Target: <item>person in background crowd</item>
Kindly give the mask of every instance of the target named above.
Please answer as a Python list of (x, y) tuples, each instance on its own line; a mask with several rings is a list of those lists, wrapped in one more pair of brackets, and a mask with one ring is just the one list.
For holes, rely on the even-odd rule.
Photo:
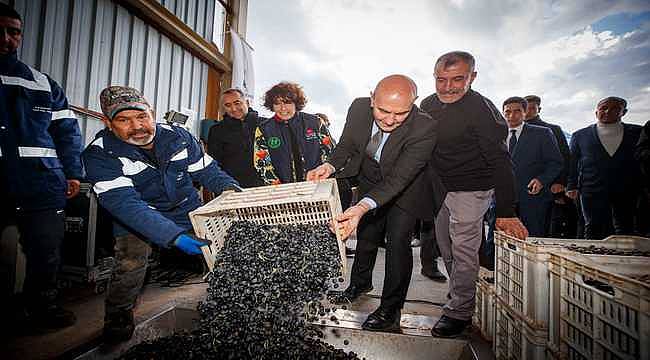
[(26, 259), (26, 266), (22, 300), (16, 299), (16, 304), (3, 319), (14, 319), (16, 327), (28, 326), (25, 330), (56, 329), (73, 325), (76, 320), (75, 314), (58, 306), (57, 274), (61, 260), (60, 249), (64, 237), (65, 201), (79, 194), (82, 169), (80, 160), (81, 140), (79, 126), (62, 88), (48, 76), (18, 60), (17, 51), (21, 44), (23, 24), (20, 15), (12, 8), (0, 2), (0, 199), (0, 234), (6, 226), (17, 225), (20, 235), (19, 240)]
[[(248, 101), (240, 89), (232, 88), (224, 91), (221, 97), (221, 104), (225, 113), (222, 120), (210, 128), (208, 140), (208, 154), (217, 160), (222, 169), (233, 177), (245, 188), (261, 186), (274, 183), (277, 179), (272, 169), (269, 170), (270, 158), (267, 148), (258, 148), (263, 141), (255, 141), (262, 136), (258, 126), (261, 120), (257, 112), (250, 107)], [(259, 162), (261, 166), (256, 166)]]
[(541, 111), (541, 98), (536, 95), (529, 95), (523, 98), (528, 102), (524, 121), (528, 124), (548, 128), (552, 131), (561, 154), (563, 158), (563, 168), (561, 172), (550, 187), (550, 191), (554, 199), (547, 223), (547, 236), (557, 238), (575, 238), (576, 232), (575, 226), (577, 219), (576, 207), (571, 200), (565, 194), (571, 156), (570, 151), (565, 134), (560, 126), (548, 123), (542, 120), (539, 114)]
[(496, 195), (496, 228), (524, 240), (528, 236), (527, 231), (515, 214), (514, 176), (504, 140), (507, 134), (505, 121), (490, 100), (470, 88), (476, 76), (474, 56), (466, 52), (454, 51), (443, 55), (436, 62), (434, 70), (436, 93), (424, 99), (420, 104), (423, 110), (439, 121), (439, 140), (433, 156), (432, 166), (440, 176), (447, 195), (434, 200), (440, 204), (440, 210), (435, 219), (436, 238), (450, 279), (450, 299), (443, 308), (443, 314), (432, 330), (433, 336), (452, 337), (460, 335), (471, 322), (475, 306), (475, 295), (479, 266), (478, 254), (482, 236), (482, 220), (492, 198)]
[(635, 150), (635, 159), (639, 162), (643, 178), (643, 182), (644, 202), (646, 206), (645, 210), (640, 209), (638, 213), (637, 224), (638, 222), (640, 233), (650, 236), (650, 227), (647, 222), (650, 211), (647, 206), (650, 202), (650, 121), (647, 121), (643, 127)]
[(506, 143), (513, 162), (518, 198), (518, 214), (531, 236), (545, 237), (547, 230), (547, 221), (553, 199), (550, 187), (562, 170), (563, 160), (553, 134), (548, 128), (524, 123), (524, 116), (528, 102), (522, 97), (510, 97), (503, 102), (503, 112), (508, 125), (509, 132)]
[(386, 250), (385, 277), (380, 306), (368, 316), (362, 326), (364, 330), (379, 331), (398, 331), (400, 324), (400, 316), (410, 282), (413, 262), (410, 244), (413, 229), (417, 218), (430, 219), (434, 214), (433, 203), (431, 199), (431, 183), (424, 171), (435, 146), (437, 122), (421, 111), (413, 104), (417, 97), (417, 88), (411, 79), (403, 75), (392, 75), (380, 80), (370, 98), (356, 98), (350, 107), (341, 139), (328, 162), (309, 172), (308, 180), (324, 179), (334, 175), (342, 178), (357, 177), (362, 200), (345, 210), (336, 220), (335, 226), (345, 239), (358, 227), (356, 252), (351, 273), (350, 286), (340, 295), (339, 302), (351, 302), (373, 289), (372, 276), (379, 244), (386, 239)]
[(123, 86), (111, 86), (101, 91), (100, 100), (106, 128), (100, 131), (82, 154), (88, 180), (92, 183), (99, 202), (114, 217), (115, 255), (116, 265), (113, 272), (105, 302), (104, 342), (118, 342), (130, 339), (134, 330), (133, 310), (144, 282), (150, 250), (149, 242), (167, 249), (174, 246), (190, 255), (202, 254), (200, 247), (207, 244), (191, 235), (192, 227), (188, 213), (201, 205), (198, 194), (193, 185), (194, 181), (199, 182), (209, 190), (218, 194), (226, 190), (242, 191), (236, 181), (220, 169), (216, 162), (208, 155), (203, 153), (202, 147), (192, 135), (181, 127), (155, 123), (153, 109), (138, 90)]
[(573, 199), (580, 198), (585, 226), (585, 239), (601, 239), (613, 234), (632, 234), (634, 213), (640, 188), (640, 167), (634, 156), (635, 148), (641, 132), (641, 126), (622, 123), (621, 119), (627, 112), (627, 101), (618, 97), (608, 97), (599, 101), (596, 108), (597, 123), (577, 131), (572, 136), (570, 144), (572, 159), (566, 194)]
[(330, 152), (332, 146), (329, 136), (320, 132), (321, 122), (317, 116), (302, 112), (307, 101), (303, 90), (298, 84), (287, 82), (282, 82), (275, 85), (264, 94), (264, 106), (275, 113), (273, 117), (264, 121), (260, 124), (270, 156), (274, 172), (277, 176), (280, 183), (287, 183), (304, 181), (306, 172), (315, 168), (322, 164), (322, 154)]

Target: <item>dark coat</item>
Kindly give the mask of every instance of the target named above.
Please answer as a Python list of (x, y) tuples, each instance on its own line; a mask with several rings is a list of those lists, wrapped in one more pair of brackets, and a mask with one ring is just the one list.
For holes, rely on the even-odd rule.
[(610, 156), (600, 141), (597, 132), (596, 124), (576, 131), (571, 138), (570, 147), (572, 155), (572, 161), (567, 188), (571, 190), (577, 189), (583, 194), (633, 194), (638, 191), (640, 184), (640, 167), (634, 156), (635, 148), (641, 132), (641, 126), (632, 124), (624, 124), (624, 133), (622, 141), (614, 155)]
[(505, 145), (505, 139), (507, 135), (507, 128), (505, 120), (491, 101), (475, 91), (470, 89), (465, 96), (455, 103), (449, 104), (442, 103), (435, 93), (421, 101), (421, 109), (439, 121), (438, 134), (438, 141), (434, 155), (432, 165), (440, 176), (447, 191), (479, 191), (495, 189), (497, 217), (515, 217), (516, 198), (512, 163)]
[(245, 188), (265, 185), (264, 181), (259, 176), (254, 166), (253, 161), (254, 142), (255, 130), (260, 119), (257, 112), (250, 109), (244, 120), (235, 119), (227, 115), (224, 116), (223, 120), (214, 125), (210, 129), (208, 139), (208, 153), (218, 162), (222, 169), (232, 176)]
[[(414, 105), (408, 117), (401, 126), (394, 130), (383, 147), (379, 164), (382, 180), (363, 195), (372, 198), (379, 207), (394, 204), (413, 216), (430, 220), (434, 214), (434, 205), (432, 184), (424, 169), (431, 158), (437, 137), (437, 122)], [(361, 163), (369, 158), (365, 153), (365, 149), (370, 139), (374, 119), (369, 98), (356, 98), (349, 108), (342, 136), (329, 161), (336, 168), (336, 178), (358, 177), (362, 169)]]
[[(562, 170), (563, 161), (557, 144), (552, 133), (548, 128), (532, 125), (525, 123), (512, 154), (518, 196), (521, 207), (528, 198), (542, 199), (550, 202), (552, 199), (552, 195), (550, 191), (550, 186)], [(544, 187), (541, 193), (534, 196), (528, 195), (527, 185), (534, 177), (541, 181)]]
[(569, 169), (571, 158), (571, 154), (567, 140), (565, 135), (563, 131), (560, 126), (553, 124), (548, 123), (544, 121), (538, 116), (526, 121), (527, 124), (532, 125), (539, 126), (547, 128), (551, 130), (554, 136), (560, 152), (563, 159), (563, 166), (562, 170), (558, 176), (553, 183), (559, 183), (566, 186)]
[(321, 148), (320, 120), (314, 115), (301, 112), (297, 112), (295, 116), (286, 121), (280, 121), (273, 118), (265, 119), (259, 124), (267, 143), (272, 163), (276, 174), (282, 183), (288, 183), (296, 181), (292, 168), (292, 153), (289, 130), (294, 137), (298, 145), (301, 159), (300, 160), (303, 166), (303, 176), (308, 171), (313, 169), (322, 164)]

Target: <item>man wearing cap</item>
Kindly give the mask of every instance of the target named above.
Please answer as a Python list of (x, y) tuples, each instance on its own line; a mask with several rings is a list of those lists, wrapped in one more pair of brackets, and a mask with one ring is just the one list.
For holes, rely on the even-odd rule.
[[(17, 60), (17, 51), (22, 40), (22, 21), (18, 13), (10, 7), (0, 2), (0, 234), (6, 226), (17, 225), (20, 235), (20, 243), (26, 258), (26, 269), (23, 289), (24, 301), (16, 301), (21, 311), (11, 310), (10, 316), (15, 317), (19, 325), (28, 325), (33, 328), (61, 328), (75, 324), (75, 315), (57, 306), (57, 273), (60, 262), (60, 248), (64, 235), (64, 210), (66, 199), (78, 195), (82, 170), (79, 157), (81, 150), (81, 137), (76, 117), (69, 107), (63, 89), (47, 75)], [(13, 290), (4, 288), (2, 292)]]
[(140, 92), (133, 88), (121, 86), (111, 86), (101, 91), (100, 100), (106, 128), (100, 131), (81, 155), (90, 181), (101, 205), (107, 209), (114, 218), (114, 228), (116, 259), (117, 263), (106, 298), (104, 334), (106, 341), (125, 341), (131, 337), (134, 329), (133, 310), (144, 280), (148, 256), (151, 250), (148, 241), (163, 247), (175, 246), (189, 254), (196, 255), (201, 254), (200, 247), (205, 244), (190, 235), (192, 227), (188, 213), (201, 205), (197, 192), (192, 183), (196, 181), (215, 193), (239, 189), (237, 182), (220, 168), (212, 158), (203, 152), (197, 140), (183, 128), (164, 124), (156, 124), (153, 110)]
[(620, 120), (627, 112), (627, 101), (619, 97), (607, 97), (598, 102), (595, 113), (598, 123), (576, 131), (571, 138), (570, 145), (572, 156), (567, 188), (567, 196), (573, 199), (580, 197), (585, 228), (585, 239), (601, 239), (613, 234), (634, 234), (633, 221), (636, 202), (639, 195), (641, 172), (639, 164), (634, 158), (635, 148), (641, 132), (641, 126), (634, 124), (625, 124)]

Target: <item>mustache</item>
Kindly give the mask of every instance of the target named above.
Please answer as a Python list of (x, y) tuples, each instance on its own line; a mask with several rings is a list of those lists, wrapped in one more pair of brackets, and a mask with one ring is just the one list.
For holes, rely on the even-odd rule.
[(457, 89), (452, 89), (445, 91), (439, 93), (443, 95), (448, 95), (459, 94), (463, 92), (463, 89), (459, 88)]
[(150, 135), (153, 133), (150, 131), (146, 130), (142, 129), (144, 130), (136, 130), (129, 133), (128, 136), (130, 137), (138, 135)]

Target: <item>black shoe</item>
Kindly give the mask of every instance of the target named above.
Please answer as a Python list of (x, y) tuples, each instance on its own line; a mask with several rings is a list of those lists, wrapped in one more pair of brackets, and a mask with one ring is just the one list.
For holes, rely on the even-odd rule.
[(367, 293), (373, 290), (372, 284), (366, 287), (360, 287), (350, 284), (347, 289), (333, 299), (335, 304), (340, 304), (351, 303), (358, 299), (362, 294)]
[(400, 330), (400, 322), (401, 314), (400, 310), (393, 310), (384, 308), (380, 306), (377, 310), (370, 314), (362, 325), (362, 329), (372, 331), (396, 332)]
[(445, 275), (436, 268), (435, 269), (423, 268), (421, 270), (421, 274), (426, 277), (436, 282), (440, 282), (443, 283), (447, 281), (447, 279)]
[(462, 334), (465, 329), (471, 324), (471, 320), (460, 320), (449, 317), (443, 315), (431, 330), (432, 336), (437, 337), (449, 338), (453, 338), (457, 337)]
[(126, 311), (120, 311), (114, 314), (106, 315), (103, 333), (103, 338), (104, 342), (112, 344), (127, 341), (132, 337), (135, 328), (133, 312), (131, 309)]

